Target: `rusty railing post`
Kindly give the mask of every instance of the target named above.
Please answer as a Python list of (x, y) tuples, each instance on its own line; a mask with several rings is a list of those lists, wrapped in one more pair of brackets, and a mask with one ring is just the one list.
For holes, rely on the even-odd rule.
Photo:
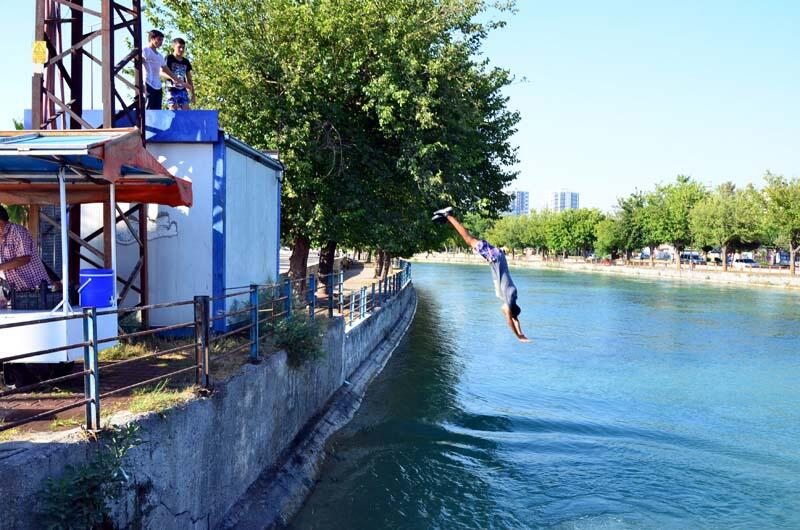
[(328, 276), (328, 282), (326, 290), (328, 295), (328, 316), (331, 317), (333, 316), (333, 312), (334, 304), (333, 300), (334, 292), (334, 275), (332, 271)]
[(284, 286), (284, 295), (286, 298), (285, 306), (286, 316), (291, 318), (292, 312), (292, 287), (290, 278), (286, 278)]
[(250, 352), (250, 362), (258, 362), (259, 358), (259, 311), (258, 288), (258, 284), (250, 284), (250, 320), (251, 324), (250, 333), (250, 339), (251, 343)]
[(98, 355), (97, 316), (95, 307), (84, 308), (83, 320), (84, 340), (88, 344), (84, 345), (84, 369), (89, 371), (84, 377), (85, 397), (88, 401), (86, 405), (86, 429), (92, 431), (99, 430), (100, 426), (99, 370)]
[(317, 289), (316, 278), (314, 274), (309, 275), (309, 288), (308, 286), (309, 294), (309, 316), (312, 320), (315, 318), (316, 300), (316, 291)]
[(196, 385), (206, 388), (209, 384), (209, 343), (210, 299), (208, 295), (194, 297), (195, 325), (195, 349), (197, 370), (196, 371)]
[(340, 315), (341, 313), (343, 316), (344, 308), (344, 297), (343, 293), (344, 275), (344, 270), (340, 269), (338, 277), (339, 281), (339, 301), (338, 299)]

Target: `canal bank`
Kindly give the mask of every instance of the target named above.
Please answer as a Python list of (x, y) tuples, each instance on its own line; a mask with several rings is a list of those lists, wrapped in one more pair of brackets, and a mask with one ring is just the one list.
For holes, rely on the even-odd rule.
[[(709, 266), (700, 266), (692, 267), (685, 265), (679, 270), (672, 264), (666, 266), (660, 263), (655, 267), (650, 267), (648, 261), (635, 265), (619, 265), (574, 261), (546, 261), (529, 257), (508, 260), (509, 267), (538, 270), (557, 270), (574, 272), (624, 276), (645, 279), (707, 283), (727, 285), (775, 288), (793, 290), (800, 290), (800, 275), (790, 276), (786, 270), (764, 270), (752, 269), (744, 271), (732, 270), (724, 272), (719, 267)], [(441, 263), (482, 264), (486, 262), (479, 256), (472, 254), (431, 253), (416, 255), (408, 261), (419, 263)]]
[[(416, 295), (410, 281), (400, 292), (369, 317), (347, 327), (343, 318), (332, 318), (324, 339), (325, 357), (294, 369), (288, 365), (286, 352), (277, 352), (259, 363), (245, 366), (238, 374), (219, 384), (209, 397), (195, 399), (165, 412), (134, 416), (125, 413), (111, 418), (112, 423), (138, 422), (144, 444), (130, 450), (125, 469), (129, 476), (121, 500), (112, 506), (113, 521), (119, 528), (191, 528), (202, 529), (235, 526), (244, 516), (268, 527), (271, 522), (260, 517), (247, 499), (258, 500), (262, 487), (269, 491), (271, 475), (278, 483), (273, 490), (281, 493), (268, 498), (278, 517), (288, 517), (302, 502), (309, 484), (313, 483), (315, 468), (324, 456), (323, 445), (328, 436), (346, 422), (358, 406), (370, 380), (379, 372), (412, 320), (416, 305)], [(82, 466), (94, 452), (94, 444), (77, 431), (63, 434), (42, 435), (34, 439), (0, 444), (0, 470), (4, 477), (0, 491), (0, 528), (38, 528), (43, 502), (41, 495), (44, 479), (61, 476), (67, 465)], [(241, 499), (259, 479), (256, 491)], [(301, 462), (318, 462), (303, 467)]]

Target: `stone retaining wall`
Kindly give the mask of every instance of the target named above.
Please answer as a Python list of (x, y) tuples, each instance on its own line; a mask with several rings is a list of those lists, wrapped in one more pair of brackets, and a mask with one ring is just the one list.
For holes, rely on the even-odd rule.
[[(285, 351), (270, 355), (260, 364), (244, 366), (241, 372), (218, 386), (210, 397), (196, 399), (163, 413), (114, 417), (115, 422), (138, 421), (145, 444), (130, 451), (128, 468), (131, 475), (124, 500), (114, 509), (114, 519), (120, 528), (189, 529), (211, 529), (221, 526), (229, 512), (263, 473), (281, 466), (303, 440), (303, 433), (314, 431), (315, 419), (323, 415), (347, 377), (365, 367), (371, 379), (384, 365), (372, 361), (374, 354), (385, 357), (387, 336), (396, 343), (403, 335), (391, 334), (399, 327), (405, 332), (417, 301), (410, 282), (405, 289), (378, 311), (346, 332), (342, 318), (334, 319), (324, 339), (326, 357), (295, 369), (287, 365)], [(81, 464), (91, 452), (91, 443), (83, 440), (79, 431), (45, 436), (33, 441), (8, 442), (0, 445), (0, 529), (40, 528), (35, 515), (41, 506), (40, 492), (44, 478), (59, 475), (65, 464)]]

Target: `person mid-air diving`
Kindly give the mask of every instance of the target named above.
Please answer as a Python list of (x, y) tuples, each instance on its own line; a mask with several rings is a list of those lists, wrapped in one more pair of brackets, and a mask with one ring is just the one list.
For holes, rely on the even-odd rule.
[(517, 289), (511, 278), (506, 258), (504, 253), (484, 240), (479, 240), (472, 236), (466, 228), (452, 215), (453, 207), (447, 207), (434, 212), (432, 221), (440, 223), (450, 223), (473, 251), (481, 255), (490, 265), (493, 277), (496, 295), (503, 303), (501, 309), (509, 326), (517, 338), (523, 342), (532, 342), (522, 332), (518, 316), (521, 310), (517, 303)]

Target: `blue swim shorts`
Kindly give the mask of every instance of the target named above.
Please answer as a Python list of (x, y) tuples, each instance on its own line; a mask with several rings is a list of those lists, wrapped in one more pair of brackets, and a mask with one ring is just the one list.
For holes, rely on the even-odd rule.
[(185, 88), (183, 89), (169, 88), (169, 95), (167, 101), (168, 106), (173, 106), (180, 107), (185, 106), (189, 104), (189, 96), (188, 92)]
[(494, 247), (485, 240), (480, 240), (474, 245), (474, 250), (490, 263), (494, 263), (499, 259), (501, 252), (500, 250)]

